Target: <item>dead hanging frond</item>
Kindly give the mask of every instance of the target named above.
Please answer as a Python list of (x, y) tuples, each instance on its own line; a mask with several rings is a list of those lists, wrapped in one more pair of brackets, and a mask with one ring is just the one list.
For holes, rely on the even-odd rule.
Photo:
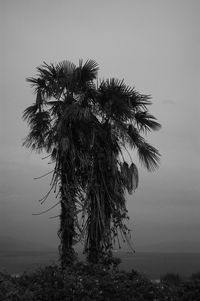
[(138, 186), (139, 180), (139, 175), (138, 170), (136, 165), (132, 162), (129, 168), (129, 191), (131, 191), (131, 192), (136, 190)]
[(42, 93), (41, 89), (38, 89), (36, 99), (36, 104), (41, 110), (41, 107), (44, 101), (42, 94)]
[(58, 202), (46, 210), (43, 211), (39, 213), (34, 213), (31, 215), (41, 215), (48, 212), (54, 208), (59, 204), (60, 204), (60, 201)]
[(40, 202), (42, 204), (46, 201), (54, 187), (52, 185), (51, 187), (47, 193), (40, 199), (37, 201)]
[(37, 177), (34, 178), (34, 180), (37, 180), (42, 178), (54, 172), (54, 168), (53, 170), (49, 172), (44, 174), (44, 175)]
[(48, 155), (44, 157), (42, 157), (42, 161), (43, 160), (47, 158), (51, 157), (52, 154), (51, 154), (49, 155)]
[(123, 146), (127, 153), (131, 162), (132, 163), (133, 163), (132, 158), (129, 151), (128, 150), (125, 144)]
[(49, 217), (49, 219), (53, 219), (61, 216), (59, 215), (61, 214)]
[(122, 180), (124, 184), (124, 185), (129, 193), (130, 195), (138, 186), (139, 179), (138, 170), (135, 164), (133, 163), (129, 166), (127, 162), (124, 162), (120, 164), (121, 170), (121, 174)]
[[(132, 250), (133, 253), (135, 253), (135, 251), (131, 243), (129, 238), (128, 237), (127, 233), (127, 229), (123, 229), (123, 228), (122, 226), (121, 232), (120, 230), (122, 236), (123, 242), (126, 242), (131, 250)], [(126, 225), (122, 225), (124, 226)]]

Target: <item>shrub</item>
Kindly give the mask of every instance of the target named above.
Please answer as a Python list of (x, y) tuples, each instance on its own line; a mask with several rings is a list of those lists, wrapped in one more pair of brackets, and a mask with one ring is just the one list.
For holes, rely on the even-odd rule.
[(198, 272), (193, 274), (192, 274), (190, 278), (192, 281), (197, 281), (195, 280), (200, 281), (200, 272)]
[(180, 301), (195, 301), (200, 294), (200, 285), (199, 281), (183, 281), (180, 285), (181, 277), (177, 274), (168, 274), (163, 276), (160, 284), (155, 284), (145, 277), (133, 270), (130, 272), (120, 271), (112, 268), (106, 269), (104, 264), (87, 264), (79, 262), (71, 266), (67, 266), (64, 271), (58, 266), (49, 266), (38, 270), (31, 274), (24, 273), (21, 277), (16, 278), (0, 273), (0, 300), (3, 301), (123, 301)]
[(173, 285), (179, 285), (182, 281), (182, 279), (180, 275), (179, 274), (171, 273), (167, 273), (167, 274), (161, 277), (161, 282), (167, 283)]

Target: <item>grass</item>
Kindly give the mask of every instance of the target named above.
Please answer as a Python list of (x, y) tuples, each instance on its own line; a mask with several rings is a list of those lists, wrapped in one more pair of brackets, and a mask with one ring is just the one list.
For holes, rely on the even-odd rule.
[(0, 273), (0, 300), (5, 301), (82, 301), (142, 301), (146, 301), (150, 300), (154, 301), (167, 300), (173, 301), (178, 300), (197, 301), (200, 295), (200, 273), (192, 275), (190, 279), (184, 280), (177, 274), (168, 274), (162, 277), (159, 284), (153, 283), (148, 279), (135, 271), (129, 272), (121, 271), (115, 266), (111, 268), (107, 268), (103, 265), (86, 264), (82, 262), (78, 262), (62, 271), (59, 266), (49, 266), (41, 268), (30, 274), (25, 273), (18, 278), (6, 274)]

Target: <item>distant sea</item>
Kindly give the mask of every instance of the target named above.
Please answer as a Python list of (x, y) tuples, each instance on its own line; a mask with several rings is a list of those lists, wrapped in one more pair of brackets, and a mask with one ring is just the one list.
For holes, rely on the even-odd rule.
[[(114, 255), (121, 258), (122, 262), (120, 268), (127, 271), (131, 271), (133, 269), (145, 275), (151, 279), (159, 279), (163, 275), (167, 273), (179, 273), (182, 277), (187, 277), (196, 272), (200, 272), (200, 253), (156, 253), (140, 252), (136, 253), (122, 252), (115, 252)], [(16, 252), (10, 252), (0, 252), (0, 272), (7, 272), (10, 274), (21, 274), (26, 271), (27, 272), (33, 271), (39, 267), (44, 266), (50, 264), (56, 264), (58, 261), (58, 254), (56, 251), (46, 252), (33, 252), (29, 251), (23, 252), (20, 251)], [(80, 259), (84, 258), (82, 254), (80, 254)]]

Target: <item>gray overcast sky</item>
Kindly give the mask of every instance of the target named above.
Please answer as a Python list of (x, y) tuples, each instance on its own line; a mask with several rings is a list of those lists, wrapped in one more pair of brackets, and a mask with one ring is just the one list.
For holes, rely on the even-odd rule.
[(46, 208), (54, 202), (53, 196), (42, 208), (37, 200), (48, 190), (50, 178), (34, 181), (33, 178), (50, 170), (50, 166), (39, 156), (21, 147), (22, 140), (28, 132), (27, 124), (21, 120), (23, 110), (35, 100), (32, 91), (25, 81), (26, 77), (35, 75), (37, 66), (44, 62), (57, 62), (66, 59), (78, 64), (79, 58), (96, 60), (100, 66), (99, 78), (111, 77), (123, 78), (128, 85), (135, 86), (140, 93), (151, 94), (153, 103), (150, 109), (162, 125), (161, 131), (148, 135), (149, 142), (158, 148), (162, 155), (162, 162), (159, 170), (151, 174), (140, 168), (140, 184), (136, 193), (127, 200), (135, 250), (200, 251), (200, 184), (199, 180), (200, 168), (199, 102), (200, 50), (200, 1), (186, 0), (104, 0), (100, 1), (90, 0), (60, 0), (56, 1), (46, 0), (0, 0), (1, 36), (1, 81), (1, 131), (0, 164), (1, 168), (0, 183), (0, 236), (4, 235), (8, 236), (53, 244), (57, 239), (58, 220), (48, 218), (57, 213), (57, 209), (45, 215), (35, 217), (30, 214)]

